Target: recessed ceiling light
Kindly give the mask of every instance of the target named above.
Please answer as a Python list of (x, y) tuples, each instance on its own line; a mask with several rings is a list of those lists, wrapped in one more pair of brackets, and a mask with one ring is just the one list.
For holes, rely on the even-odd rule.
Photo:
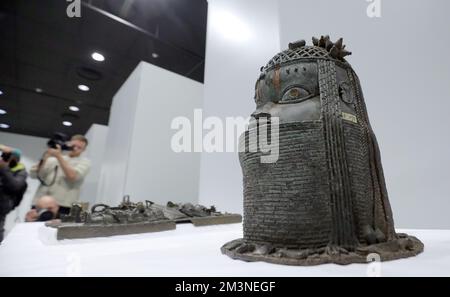
[(90, 89), (88, 86), (84, 85), (78, 85), (78, 89), (82, 91), (89, 91)]
[(158, 54), (154, 52), (153, 54), (152, 52), (152, 57), (156, 59), (157, 58), (159, 57), (159, 54)]
[(3, 93), (0, 89), (0, 95), (4, 94)]
[(4, 123), (0, 123), (0, 128), (4, 129), (8, 129), (10, 126), (9, 125)]
[(36, 88), (35, 90), (37, 93), (41, 93), (44, 91), (40, 88)]
[(76, 112), (78, 112), (80, 110), (79, 107), (75, 106), (69, 106), (69, 110)]
[(72, 126), (72, 123), (69, 121), (64, 121), (61, 123), (65, 126), (69, 126), (68, 127)]
[(97, 52), (93, 52), (95, 53), (92, 53), (91, 57), (96, 61), (100, 61), (101, 62), (105, 60), (105, 57), (101, 54)]
[(0, 109), (0, 115), (3, 115), (7, 113), (6, 110)]

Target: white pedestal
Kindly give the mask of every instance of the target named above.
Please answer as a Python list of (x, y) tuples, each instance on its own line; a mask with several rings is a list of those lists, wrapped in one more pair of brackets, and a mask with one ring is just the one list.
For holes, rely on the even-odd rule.
[(171, 129), (172, 120), (180, 115), (192, 119), (195, 108), (201, 108), (203, 100), (203, 84), (144, 62), (141, 62), (133, 72), (115, 96), (112, 105), (105, 154), (101, 174), (97, 201), (112, 205), (116, 205), (121, 202), (124, 195), (130, 195), (132, 201), (150, 200), (164, 205), (169, 200), (176, 202), (198, 202), (198, 192), (200, 157), (199, 153), (175, 153), (171, 147), (171, 139), (176, 131)]
[[(237, 224), (197, 227), (187, 224), (178, 225), (176, 230), (163, 232), (100, 238), (56, 241), (55, 236), (56, 230), (46, 227), (41, 223), (22, 223), (15, 226), (0, 248), (0, 276), (172, 276), (189, 277), (202, 276), (206, 277), (223, 276), (249, 277), (322, 276), (352, 276), (363, 277), (370, 276), (372, 271), (367, 264), (353, 264), (345, 266), (331, 264), (309, 267), (286, 266), (259, 262), (249, 263), (233, 259), (221, 254), (220, 247), (228, 241), (242, 237), (242, 224)], [(379, 271), (381, 276), (450, 276), (450, 230), (397, 230), (417, 237), (425, 243), (425, 252), (416, 257), (381, 263)]]

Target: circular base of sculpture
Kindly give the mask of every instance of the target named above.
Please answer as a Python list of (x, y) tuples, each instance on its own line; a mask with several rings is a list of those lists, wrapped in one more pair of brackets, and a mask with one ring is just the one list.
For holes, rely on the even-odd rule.
[(382, 243), (363, 246), (359, 246), (355, 251), (347, 251), (339, 247), (328, 246), (323, 248), (307, 249), (298, 249), (276, 248), (268, 244), (264, 244), (245, 242), (244, 239), (239, 239), (226, 243), (221, 249), (222, 253), (232, 258), (247, 261), (262, 261), (275, 264), (305, 266), (309, 266), (330, 263), (345, 265), (356, 263), (366, 263), (374, 261), (387, 261), (415, 256), (424, 251), (424, 246), (422, 242), (414, 236), (410, 236), (406, 234), (398, 233), (397, 239)]

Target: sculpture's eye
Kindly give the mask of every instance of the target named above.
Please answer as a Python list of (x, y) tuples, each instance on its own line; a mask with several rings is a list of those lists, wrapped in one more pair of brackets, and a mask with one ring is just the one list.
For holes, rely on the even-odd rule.
[(294, 100), (298, 100), (303, 99), (309, 96), (310, 95), (309, 92), (304, 89), (300, 87), (292, 87), (284, 92), (281, 102), (285, 102)]

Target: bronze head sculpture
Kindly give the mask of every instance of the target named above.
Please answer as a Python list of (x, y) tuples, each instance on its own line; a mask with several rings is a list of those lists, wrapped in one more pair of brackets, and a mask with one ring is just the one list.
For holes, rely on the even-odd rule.
[[(393, 218), (385, 183), (378, 145), (370, 124), (359, 80), (351, 66), (344, 58), (351, 53), (346, 50), (341, 39), (333, 43), (327, 35), (320, 38), (313, 38), (313, 46), (307, 46), (304, 40), (289, 44), (289, 49), (277, 54), (261, 71), (255, 87), (256, 111), (251, 115), (257, 120), (266, 116), (270, 127), (270, 118), (277, 118), (278, 127), (279, 159), (272, 163), (260, 163), (261, 152), (243, 151), (239, 155), (244, 177), (244, 238), (227, 243), (222, 248), (222, 252), (233, 258), (249, 261), (265, 261), (274, 263), (296, 265), (312, 265), (324, 263), (348, 264), (355, 262), (366, 262), (369, 254), (377, 253), (382, 261), (413, 256), (423, 251), (423, 245), (417, 238), (395, 232)], [(248, 146), (250, 130), (259, 129), (257, 125), (249, 128), (241, 139)]]

